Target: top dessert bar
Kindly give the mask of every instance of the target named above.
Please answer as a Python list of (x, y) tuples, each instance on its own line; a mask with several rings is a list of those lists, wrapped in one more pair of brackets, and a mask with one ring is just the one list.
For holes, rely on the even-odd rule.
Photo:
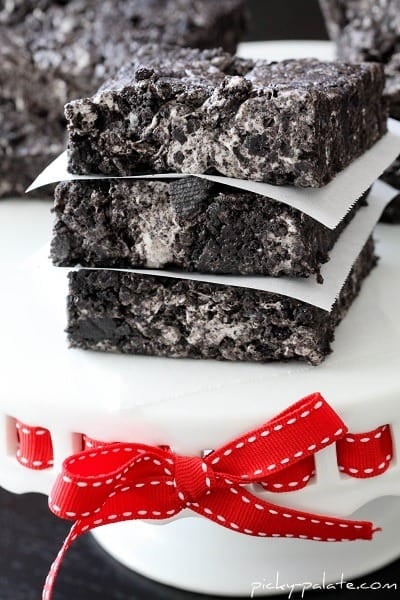
[(150, 44), (136, 47), (131, 63), (122, 68), (115, 77), (107, 81), (93, 97), (69, 102), (65, 109), (69, 132), (69, 170), (74, 173), (102, 173), (121, 176), (143, 172), (217, 173), (238, 178), (307, 187), (320, 187), (327, 183), (339, 172), (376, 142), (386, 131), (386, 107), (382, 97), (384, 79), (383, 68), (377, 64), (350, 65), (342, 63), (323, 63), (314, 59), (288, 60), (281, 62), (255, 61), (237, 58), (217, 49), (202, 51)]
[(373, 61), (384, 63), (386, 75), (386, 94), (390, 102), (390, 111), (392, 116), (400, 119), (400, 0), (387, 0), (380, 2), (373, 0), (320, 0), (321, 6), (325, 16), (330, 36), (336, 41), (339, 58), (352, 62)]
[(65, 148), (66, 137), (63, 107), (67, 101), (94, 93), (105, 79), (115, 73), (130, 57), (133, 40), (167, 42), (187, 46), (212, 47), (218, 44), (233, 52), (245, 28), (244, 0), (105, 0), (10, 0), (0, 1), (0, 196), (24, 192), (35, 174), (42, 169)]

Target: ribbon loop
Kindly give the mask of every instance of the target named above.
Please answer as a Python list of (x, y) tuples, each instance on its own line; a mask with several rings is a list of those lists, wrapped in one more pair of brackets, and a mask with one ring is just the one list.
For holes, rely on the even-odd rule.
[(326, 447), (342, 439), (346, 434), (347, 428), (341, 419), (319, 393), (314, 393), (295, 404), (258, 428), (232, 441), (210, 454), (205, 460), (212, 466), (236, 483), (250, 481), (265, 481), (269, 477), (276, 475)]

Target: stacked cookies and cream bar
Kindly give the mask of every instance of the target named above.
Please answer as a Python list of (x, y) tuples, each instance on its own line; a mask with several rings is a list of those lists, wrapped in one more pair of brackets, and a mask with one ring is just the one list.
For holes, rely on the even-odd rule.
[(91, 98), (73, 101), (66, 105), (69, 134), (69, 172), (76, 174), (57, 186), (55, 208), (56, 220), (51, 250), (54, 265), (76, 267), (69, 274), (68, 335), (71, 346), (77, 348), (163, 356), (263, 361), (300, 359), (317, 366), (330, 351), (335, 329), (357, 295), (365, 278), (376, 263), (371, 232), (381, 213), (366, 193), (373, 179), (355, 192), (356, 174), (375, 169), (382, 156), (387, 124), (386, 105), (382, 98), (384, 75), (381, 65), (367, 64), (322, 63), (312, 59), (275, 62), (243, 60), (220, 50), (196, 50), (148, 45), (137, 47), (133, 60)]
[[(346, 2), (342, 0), (320, 0), (321, 6), (326, 19), (327, 28), (331, 37), (336, 43), (337, 54), (340, 59), (352, 62), (372, 61), (384, 64), (386, 79), (385, 94), (389, 102), (391, 116), (400, 120), (400, 0), (385, 0), (381, 2), (374, 0), (350, 0)], [(400, 190), (400, 155), (395, 162), (385, 172), (383, 179)], [(388, 206), (384, 213), (384, 221), (400, 223), (400, 192), (398, 197)]]

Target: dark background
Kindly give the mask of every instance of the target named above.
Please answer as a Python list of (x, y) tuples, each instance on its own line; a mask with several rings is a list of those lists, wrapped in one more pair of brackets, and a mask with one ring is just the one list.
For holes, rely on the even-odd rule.
[[(47, 508), (47, 497), (31, 494), (16, 496), (0, 490), (0, 600), (38, 600), (47, 571), (63, 541), (69, 526), (51, 515)], [(56, 587), (55, 600), (198, 600), (209, 597), (185, 593), (161, 586), (129, 572), (107, 557), (89, 535), (75, 543), (64, 563)], [(289, 39), (327, 39), (317, 0), (249, 0), (249, 6), (252, 18), (248, 36), (248, 40)], [(377, 581), (396, 583), (400, 586), (400, 561), (362, 580), (368, 583)], [(381, 598), (385, 593), (381, 591), (350, 591), (341, 593), (342, 600)], [(317, 600), (325, 600), (329, 595), (336, 599), (339, 591), (321, 593), (308, 593), (307, 597)], [(386, 592), (385, 596), (395, 597), (395, 592)]]
[(251, 15), (251, 20), (248, 35), (248, 40), (298, 39), (327, 39), (327, 35), (319, 8), (318, 0), (247, 0)]

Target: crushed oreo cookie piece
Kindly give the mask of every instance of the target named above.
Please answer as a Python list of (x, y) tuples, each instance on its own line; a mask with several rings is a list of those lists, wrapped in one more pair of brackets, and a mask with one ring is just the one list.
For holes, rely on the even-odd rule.
[(204, 209), (204, 201), (210, 197), (210, 193), (214, 185), (212, 182), (195, 177), (189, 177), (175, 180), (170, 183), (169, 190), (170, 200), (175, 212), (178, 217), (195, 217)]

